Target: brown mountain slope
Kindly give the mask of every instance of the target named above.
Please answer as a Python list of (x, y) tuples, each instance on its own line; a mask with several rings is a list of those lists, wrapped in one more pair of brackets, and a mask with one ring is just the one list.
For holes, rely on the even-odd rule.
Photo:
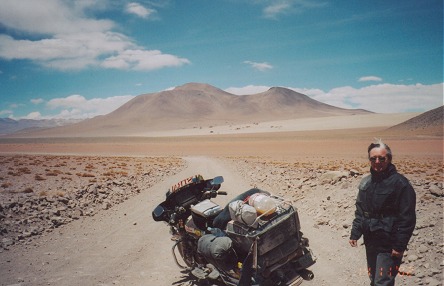
[(359, 114), (367, 114), (371, 112), (363, 110), (352, 110), (339, 108), (316, 101), (307, 96), (288, 89), (274, 87), (265, 92), (257, 94), (240, 96), (231, 94), (210, 85), (197, 83), (190, 83), (171, 90), (154, 93), (139, 95), (109, 114), (89, 119), (73, 125), (39, 131), (28, 135), (33, 137), (38, 136), (64, 137), (81, 136), (129, 136), (149, 131), (205, 127), (217, 125), (227, 125), (300, 118), (307, 118)]
[(444, 106), (439, 107), (423, 113), (404, 122), (387, 129), (386, 132), (401, 132), (414, 133), (417, 135), (439, 136), (443, 136), (444, 122), (443, 118), (444, 110)]
[(252, 108), (256, 108), (256, 112), (265, 112), (269, 115), (271, 119), (277, 118), (282, 119), (286, 119), (318, 117), (341, 115), (365, 114), (370, 112), (364, 110), (346, 109), (335, 107), (315, 100), (305, 95), (286, 88), (276, 87), (272, 87), (267, 91), (258, 94), (246, 95), (240, 99), (244, 101)]

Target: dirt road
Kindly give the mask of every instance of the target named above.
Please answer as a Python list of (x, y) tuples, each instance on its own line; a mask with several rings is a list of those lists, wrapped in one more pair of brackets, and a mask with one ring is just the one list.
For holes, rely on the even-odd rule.
[[(188, 166), (184, 171), (151, 188), (147, 189), (139, 195), (93, 217), (86, 217), (54, 231), (44, 235), (31, 244), (23, 247), (18, 246), (8, 251), (1, 253), (0, 276), (0, 285), (163, 285), (180, 285), (182, 280), (186, 279), (173, 262), (170, 249), (172, 245), (166, 224), (152, 221), (151, 212), (157, 204), (163, 200), (166, 191), (170, 186), (187, 177), (200, 173), (208, 177), (222, 174), (225, 178), (224, 189), (233, 195), (250, 187), (242, 184), (242, 178), (238, 177), (218, 161), (201, 157), (187, 158)], [(216, 201), (223, 204), (228, 201), (229, 197), (218, 197)]]
[[(156, 205), (164, 199), (165, 192), (170, 186), (184, 178), (200, 173), (207, 177), (223, 175), (225, 179), (222, 189), (228, 192), (229, 196), (216, 198), (215, 201), (224, 205), (231, 197), (250, 188), (246, 180), (234, 171), (226, 161), (205, 157), (186, 157), (187, 166), (183, 171), (152, 187), (146, 189), (140, 194), (93, 217), (85, 217), (52, 232), (44, 234), (30, 245), (16, 246), (0, 254), (0, 285), (7, 285), (170, 285), (191, 285), (187, 278), (174, 263), (171, 254), (172, 245), (166, 224), (152, 221), (151, 212)], [(312, 248), (319, 261), (311, 268), (315, 274), (315, 280), (302, 285), (340, 285), (345, 286), (368, 285), (368, 279), (365, 274), (363, 247), (351, 249), (341, 234), (332, 232), (330, 228), (316, 226), (311, 218), (300, 212), (303, 233), (310, 239)]]

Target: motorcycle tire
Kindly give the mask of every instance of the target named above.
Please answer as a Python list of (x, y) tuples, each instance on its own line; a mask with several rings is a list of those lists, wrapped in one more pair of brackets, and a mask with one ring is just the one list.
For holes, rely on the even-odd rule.
[(181, 241), (178, 245), (177, 245), (179, 253), (182, 259), (188, 267), (193, 267), (195, 264), (194, 256), (192, 251), (188, 249), (186, 242)]

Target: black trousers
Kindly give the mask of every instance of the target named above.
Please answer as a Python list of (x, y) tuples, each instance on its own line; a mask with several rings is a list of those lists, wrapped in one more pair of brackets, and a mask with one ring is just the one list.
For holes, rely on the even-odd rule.
[(367, 265), (369, 277), (371, 282), (370, 286), (391, 286), (395, 285), (395, 278), (398, 273), (402, 258), (394, 257), (391, 255), (391, 251), (382, 251), (379, 249), (366, 246)]

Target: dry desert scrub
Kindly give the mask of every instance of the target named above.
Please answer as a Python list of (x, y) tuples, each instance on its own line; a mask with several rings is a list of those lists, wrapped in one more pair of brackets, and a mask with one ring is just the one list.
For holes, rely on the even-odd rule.
[(114, 157), (92, 156), (6, 155), (1, 155), (0, 160), (0, 233), (0, 250), (7, 249), (12, 244), (20, 242), (29, 242), (34, 236), (84, 216), (91, 216), (102, 210), (109, 209), (114, 205), (125, 200), (169, 176), (178, 172), (185, 166), (183, 160), (173, 157)]

